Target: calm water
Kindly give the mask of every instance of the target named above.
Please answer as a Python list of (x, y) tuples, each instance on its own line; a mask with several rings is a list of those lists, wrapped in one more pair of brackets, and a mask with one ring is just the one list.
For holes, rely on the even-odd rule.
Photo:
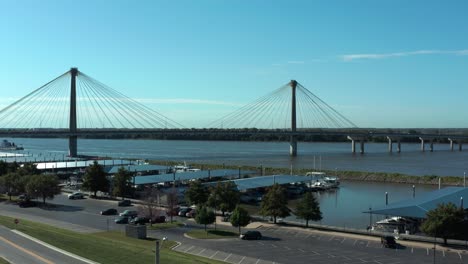
[[(434, 145), (434, 152), (420, 152), (420, 144), (402, 144), (402, 153), (387, 153), (387, 144), (371, 143), (366, 144), (366, 154), (351, 154), (351, 143), (298, 143), (298, 157), (290, 158), (288, 154), (289, 148), (289, 143), (202, 141), (125, 140), (105, 140), (79, 139), (79, 154), (106, 156), (117, 158), (129, 158), (167, 160), (176, 160), (201, 163), (210, 163), (275, 167), (314, 168), (314, 159), (316, 170), (320, 168), (334, 170), (346, 170), (384, 172), (397, 172), (414, 175), (462, 176), (468, 165), (468, 150), (462, 152), (449, 150), (448, 144)], [(340, 189), (335, 192), (321, 193), (319, 198), (324, 218), (321, 224), (340, 226), (365, 228), (369, 223), (369, 215), (361, 213), (371, 208), (377, 208), (385, 205), (385, 192), (389, 192), (389, 203), (412, 198), (412, 185), (404, 184), (343, 182)], [(64, 139), (49, 139), (9, 138), (7, 139), (25, 147), (24, 153), (42, 153), (60, 158), (67, 153), (68, 141)], [(433, 190), (436, 186), (427, 186), (419, 185), (416, 191), (417, 195)], [(374, 222), (378, 216), (373, 216)]]

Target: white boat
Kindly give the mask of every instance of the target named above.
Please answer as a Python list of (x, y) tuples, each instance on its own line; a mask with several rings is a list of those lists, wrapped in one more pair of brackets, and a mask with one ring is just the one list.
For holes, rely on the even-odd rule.
[(327, 176), (326, 173), (322, 172), (308, 172), (307, 171), (306, 176), (311, 178), (310, 182), (306, 184), (310, 189), (315, 190), (324, 190), (338, 187), (340, 183), (338, 177), (334, 176)]

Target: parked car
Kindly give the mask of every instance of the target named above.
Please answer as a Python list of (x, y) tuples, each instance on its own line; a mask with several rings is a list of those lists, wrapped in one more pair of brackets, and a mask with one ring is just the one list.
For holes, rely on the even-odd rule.
[(127, 216), (120, 216), (118, 217), (113, 221), (117, 224), (128, 224), (129, 222), (129, 217)]
[(68, 199), (82, 199), (84, 198), (84, 194), (80, 192), (75, 192), (73, 193), (68, 195)]
[(153, 223), (162, 223), (166, 222), (166, 217), (164, 216), (157, 216), (159, 217), (155, 217), (150, 221)]
[(256, 239), (257, 240), (262, 238), (262, 234), (258, 231), (246, 231), (240, 235), (240, 238), (244, 240)]
[(196, 215), (196, 209), (194, 209), (190, 210), (189, 212), (187, 212), (185, 216), (189, 218), (194, 218)]
[(123, 216), (125, 216), (133, 218), (133, 217), (137, 217), (138, 213), (137, 211), (131, 210), (126, 210), (118, 215)]
[(118, 202), (118, 206), (129, 206), (131, 205), (131, 201), (129, 200), (122, 200)]
[(381, 243), (384, 247), (389, 248), (396, 248), (397, 244), (395, 238), (396, 237), (390, 236), (383, 236), (385, 237), (381, 237)]
[(116, 209), (112, 208), (108, 209), (107, 209), (100, 212), (101, 215), (115, 215), (119, 212)]
[(33, 201), (32, 201), (28, 199), (29, 200), (22, 200), (18, 202), (19, 207), (25, 208), (28, 207), (33, 207), (37, 206), (37, 202)]
[(132, 224), (139, 225), (143, 225), (147, 223), (149, 223), (149, 221), (150, 219), (146, 217), (136, 217), (132, 219), (131, 219), (129, 223)]
[(181, 216), (185, 217), (187, 213), (191, 211), (193, 209), (191, 208), (183, 208), (179, 211), (178, 215)]

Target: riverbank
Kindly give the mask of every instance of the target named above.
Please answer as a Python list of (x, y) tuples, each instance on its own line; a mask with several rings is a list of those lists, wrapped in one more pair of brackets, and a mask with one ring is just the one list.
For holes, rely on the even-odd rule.
[[(396, 183), (407, 184), (417, 184), (438, 185), (440, 177), (441, 185), (456, 186), (463, 186), (463, 177), (428, 175), (420, 176), (408, 175), (400, 173), (367, 172), (360, 171), (321, 170), (330, 175), (336, 175), (342, 180), (352, 181), (371, 182)], [(281, 168), (246, 166), (239, 166), (220, 164), (190, 163), (191, 166), (205, 170), (208, 169), (239, 169), (242, 171), (249, 170), (256, 171), (260, 174), (266, 175), (283, 174), (305, 175), (307, 172), (314, 171), (313, 169), (301, 169)], [(150, 164), (164, 165), (169, 166), (180, 165), (180, 162), (174, 161), (170, 161), (150, 160)]]

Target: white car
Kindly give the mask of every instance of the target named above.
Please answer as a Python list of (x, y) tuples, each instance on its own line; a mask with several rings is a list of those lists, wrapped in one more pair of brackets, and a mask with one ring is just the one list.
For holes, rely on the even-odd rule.
[(68, 195), (68, 199), (82, 199), (84, 198), (84, 194), (79, 192), (75, 192), (73, 193)]

